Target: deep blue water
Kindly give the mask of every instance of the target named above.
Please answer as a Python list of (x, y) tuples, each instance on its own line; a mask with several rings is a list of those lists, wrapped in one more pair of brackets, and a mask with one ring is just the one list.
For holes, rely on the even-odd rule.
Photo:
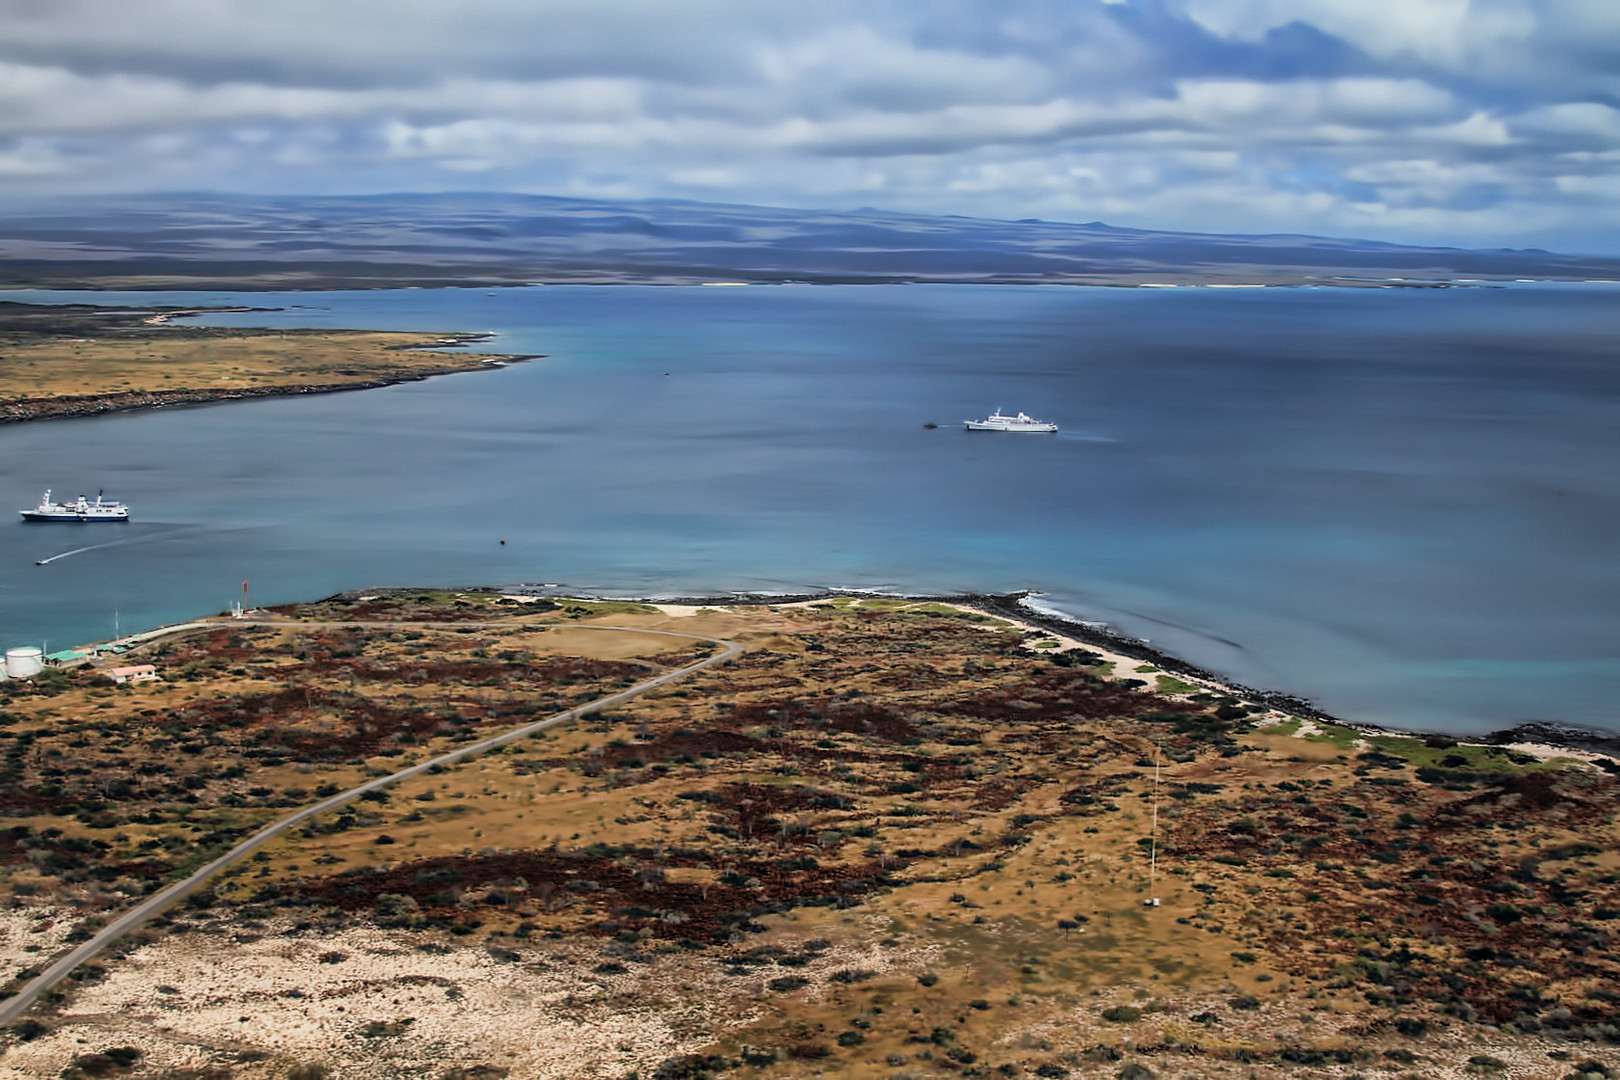
[[(249, 579), (256, 603), (310, 599), (348, 588), (402, 584), (557, 583), (583, 591), (638, 595), (842, 586), (929, 591), (1040, 589), (1055, 608), (1112, 624), (1248, 683), (1299, 693), (1348, 718), (1399, 726), (1483, 730), (1535, 718), (1620, 728), (1620, 290), (1595, 285), (1433, 290), (1119, 290), (1049, 287), (869, 286), (728, 288), (580, 287), (264, 295), (138, 294), (138, 302), (284, 304), (284, 313), (215, 317), (213, 323), (499, 331), (490, 351), (547, 353), (529, 364), (379, 390), (0, 427), (0, 488), (21, 508), (48, 486), (65, 496), (104, 488), (136, 509), (130, 526), (0, 526), (0, 644), (70, 644), (225, 608)], [(1057, 437), (963, 433), (959, 421), (1003, 405), (1062, 423)], [(36, 559), (98, 542), (112, 544), (37, 567)], [(15, 299), (85, 300), (85, 294), (19, 293)]]

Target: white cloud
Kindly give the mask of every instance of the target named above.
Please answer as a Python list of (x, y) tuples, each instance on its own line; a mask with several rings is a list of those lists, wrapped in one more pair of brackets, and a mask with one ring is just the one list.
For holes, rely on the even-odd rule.
[(1620, 111), (1605, 104), (1594, 102), (1571, 102), (1551, 105), (1528, 111), (1513, 118), (1510, 126), (1517, 131), (1570, 138), (1594, 148), (1620, 144)]
[(233, 81), (196, 87), (174, 78), (122, 75), (84, 75), (63, 69), (0, 62), (0, 134), (114, 131), (195, 124), (209, 125), (262, 121), (340, 120), (362, 118), (386, 112), (431, 116), (473, 113), (595, 123), (631, 122), (643, 114), (643, 89), (630, 79), (574, 78), (522, 82), (457, 78), (424, 87), (344, 89), (286, 87)]
[(894, 110), (931, 109), (950, 103), (1020, 102), (1046, 93), (1054, 82), (1054, 72), (1027, 57), (1004, 55), (984, 55), (952, 48), (920, 48), (911, 42), (887, 37), (868, 25), (846, 25), (785, 42), (764, 44), (755, 61), (765, 80), (794, 100), (813, 100), (823, 95), (832, 100), (852, 100)]
[(1604, 202), (1620, 139), (1620, 1), (1595, 0), (1162, 0), (1158, 6), (1083, 0), (934, 0), (927, 6), (845, 0), (793, 5), (724, 0), (423, 0), (402, 6), (394, 0), (144, 0), (134, 7), (109, 0), (10, 1), (0, 45), (0, 197), (48, 191), (170, 187), (308, 191), (367, 191), (475, 186), (605, 196), (676, 196), (795, 205), (863, 205), (997, 216), (1102, 219), (1149, 227), (1318, 231), (1494, 244), (1536, 229), (1620, 233), (1620, 210)]
[(1186, 0), (1185, 9), (1198, 23), (1220, 35), (1257, 41), (1270, 31), (1299, 21), (1342, 38), (1377, 57), (1394, 58), (1406, 55), (1454, 67), (1497, 52), (1533, 31), (1537, 24), (1533, 6), (1526, 0), (1499, 0), (1493, 3), (1474, 0), (1217, 0)]
[(1484, 111), (1475, 111), (1465, 118), (1451, 123), (1412, 129), (1412, 140), (1415, 145), (1431, 144), (1438, 148), (1450, 146), (1479, 148), (1507, 146), (1515, 141), (1508, 124), (1503, 120)]
[(0, 151), (0, 177), (31, 178), (58, 176), (73, 173), (76, 163), (60, 152), (57, 147), (47, 140), (35, 139), (18, 140), (9, 150)]
[(1440, 118), (1455, 110), (1456, 105), (1450, 94), (1416, 79), (1348, 78), (1329, 80), (1295, 80), (1284, 82), (1263, 82), (1252, 80), (1186, 80), (1178, 84), (1178, 97), (1193, 118), (1215, 126), (1255, 125), (1274, 127), (1337, 123), (1353, 126), (1381, 126)]

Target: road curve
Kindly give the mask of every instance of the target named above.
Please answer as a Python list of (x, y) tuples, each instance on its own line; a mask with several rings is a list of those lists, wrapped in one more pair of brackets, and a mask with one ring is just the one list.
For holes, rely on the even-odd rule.
[[(448, 752), (383, 777), (379, 777), (304, 808), (265, 827), (187, 877), (160, 890), (113, 920), (88, 940), (56, 960), (15, 995), (0, 1004), (0, 1024), (10, 1023), (69, 973), (115, 941), (157, 915), (236, 862), (318, 814), (336, 808), (368, 792), (379, 790), (426, 772), (505, 745), (551, 727), (612, 706), (740, 655), (742, 648), (733, 641), (705, 636), (644, 628), (563, 623), (571, 628), (638, 633), (722, 645), (719, 653), (555, 715)], [(367, 623), (347, 622), (315, 623), (296, 620), (234, 620), (166, 628), (171, 632), (191, 632), (198, 628), (239, 627), (331, 627), (404, 626), (468, 628), (469, 623)], [(554, 623), (476, 623), (480, 626), (550, 626)]]

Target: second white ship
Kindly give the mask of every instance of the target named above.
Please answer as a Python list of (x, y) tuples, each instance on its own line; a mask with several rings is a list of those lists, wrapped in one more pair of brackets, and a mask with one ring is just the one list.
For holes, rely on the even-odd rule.
[(1037, 420), (1020, 411), (1014, 416), (1004, 415), (999, 409), (984, 420), (965, 420), (965, 429), (971, 431), (994, 431), (1040, 433), (1054, 433), (1059, 430), (1056, 424)]

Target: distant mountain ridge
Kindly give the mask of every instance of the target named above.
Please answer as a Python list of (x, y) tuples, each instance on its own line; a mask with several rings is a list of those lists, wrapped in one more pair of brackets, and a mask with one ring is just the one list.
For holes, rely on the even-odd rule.
[(546, 283), (691, 283), (712, 281), (846, 283), (941, 282), (1124, 285), (1163, 284), (1304, 284), (1423, 285), (1470, 279), (1620, 279), (1620, 259), (1561, 255), (1539, 250), (1434, 248), (1299, 235), (1226, 235), (1171, 232), (1036, 220), (1004, 221), (877, 211), (815, 211), (667, 200), (613, 201), (512, 194), (455, 193), (340, 196), (159, 195), (60, 200), (25, 213), (0, 211), (0, 284), (55, 287), (287, 289)]

